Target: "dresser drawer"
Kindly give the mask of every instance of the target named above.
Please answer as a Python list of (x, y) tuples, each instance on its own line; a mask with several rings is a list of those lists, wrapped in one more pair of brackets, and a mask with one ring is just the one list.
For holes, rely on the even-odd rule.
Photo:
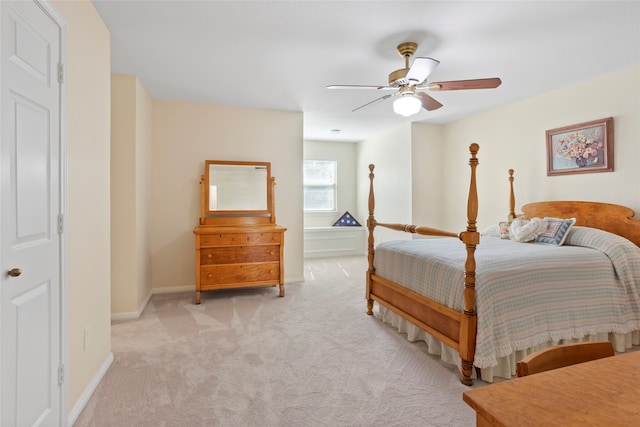
[(235, 283), (248, 283), (252, 282), (259, 283), (269, 282), (278, 283), (280, 278), (279, 263), (274, 263), (249, 264), (227, 265), (213, 265), (201, 267), (200, 281), (202, 287), (209, 285), (221, 285)]
[(241, 244), (242, 240), (242, 233), (219, 233), (215, 234), (200, 234), (200, 247), (209, 246), (236, 245)]
[(244, 244), (254, 244), (277, 243), (281, 243), (281, 233), (265, 232), (248, 232), (242, 234), (242, 239)]
[(200, 251), (200, 265), (223, 264), (250, 263), (257, 262), (270, 262), (279, 261), (280, 249), (280, 245), (260, 245), (256, 246), (235, 246), (211, 248), (202, 248)]

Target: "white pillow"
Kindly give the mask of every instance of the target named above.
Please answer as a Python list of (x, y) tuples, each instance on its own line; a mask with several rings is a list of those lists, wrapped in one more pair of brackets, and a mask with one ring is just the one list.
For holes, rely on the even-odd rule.
[(534, 217), (529, 220), (518, 218), (514, 219), (509, 227), (509, 238), (514, 241), (519, 242), (529, 242), (534, 240), (541, 234), (545, 232), (547, 228), (547, 222), (540, 218)]
[(481, 237), (482, 236), (500, 237), (500, 230), (498, 224), (493, 225), (489, 226), (481, 233)]

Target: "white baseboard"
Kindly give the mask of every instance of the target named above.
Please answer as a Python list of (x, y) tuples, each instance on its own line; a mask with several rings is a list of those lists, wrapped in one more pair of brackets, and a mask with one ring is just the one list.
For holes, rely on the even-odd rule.
[(153, 288), (135, 312), (129, 312), (111, 313), (111, 321), (118, 320), (134, 320), (139, 318), (144, 310), (148, 304), (152, 296), (158, 294), (176, 293), (181, 292), (191, 291), (195, 292), (195, 285), (187, 285), (183, 286), (168, 287), (158, 288)]
[(77, 401), (73, 408), (68, 415), (69, 427), (73, 426), (82, 411), (95, 391), (98, 385), (111, 365), (114, 359), (113, 353), (109, 352), (105, 360), (100, 367)]
[(171, 287), (167, 287), (153, 288), (152, 291), (153, 294), (162, 294), (182, 292), (193, 291), (194, 293), (196, 289), (195, 284), (191, 285), (177, 286)]
[(148, 294), (135, 312), (131, 312), (111, 313), (111, 321), (118, 320), (131, 320), (139, 318), (142, 313), (146, 307), (152, 296), (154, 292), (149, 292)]

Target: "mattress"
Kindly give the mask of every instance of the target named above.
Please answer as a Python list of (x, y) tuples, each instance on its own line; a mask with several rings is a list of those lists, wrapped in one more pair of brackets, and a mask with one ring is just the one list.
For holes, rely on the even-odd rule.
[[(531, 348), (537, 348), (551, 342), (580, 340), (584, 337), (613, 333), (625, 335), (640, 329), (640, 248), (622, 237), (600, 230), (575, 226), (569, 233), (563, 246), (538, 243), (520, 243), (490, 235), (483, 235), (475, 253), (476, 263), (476, 310), (478, 318), (474, 366), (485, 369), (496, 367), (501, 359)], [(465, 245), (455, 238), (435, 238), (384, 242), (376, 246), (374, 262), (376, 274), (460, 312), (464, 305), (464, 266), (466, 255)]]

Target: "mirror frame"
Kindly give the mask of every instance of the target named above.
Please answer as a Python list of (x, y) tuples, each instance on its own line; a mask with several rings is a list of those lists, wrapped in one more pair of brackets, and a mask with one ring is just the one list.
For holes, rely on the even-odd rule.
[[(202, 201), (203, 204), (201, 213), (208, 217), (231, 216), (270, 216), (273, 214), (272, 203), (272, 194), (271, 187), (272, 183), (270, 162), (231, 161), (213, 160), (205, 160), (205, 173), (202, 177), (202, 191), (204, 199)], [(215, 165), (238, 166), (255, 166), (266, 167), (266, 177), (264, 185), (264, 190), (266, 193), (266, 209), (262, 210), (210, 210), (209, 206), (210, 193), (209, 195), (210, 181), (210, 167)]]

